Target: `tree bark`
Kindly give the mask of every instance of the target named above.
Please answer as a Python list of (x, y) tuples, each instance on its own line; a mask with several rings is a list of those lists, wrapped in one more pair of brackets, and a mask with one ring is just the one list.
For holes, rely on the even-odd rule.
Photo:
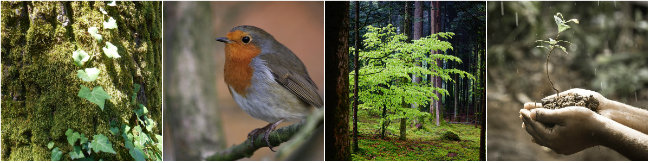
[[(405, 2), (405, 8), (404, 31), (406, 36), (408, 36), (407, 40), (405, 41), (409, 42), (413, 39), (411, 27), (411, 16), (410, 14), (412, 9), (411, 8), (410, 2)], [(404, 117), (400, 119), (400, 139), (403, 139), (403, 141), (406, 137), (406, 124), (407, 120), (406, 117)], [(400, 113), (398, 114), (402, 114), (404, 113)]]
[(354, 100), (353, 121), (353, 149), (355, 152), (359, 150), (358, 143), (358, 129), (357, 125), (358, 121), (358, 117), (357, 115), (359, 102), (358, 101), (358, 93), (359, 87), (358, 89), (359, 65), (358, 61), (359, 57), (359, 12), (360, 6), (359, 8), (360, 2), (356, 0), (355, 5), (355, 23), (354, 27), (355, 33), (355, 41), (354, 45), (355, 50), (354, 67), (355, 65), (354, 84)]
[(349, 2), (326, 2), (326, 47), (325, 55), (326, 63), (326, 89), (326, 102), (326, 106), (329, 106), (326, 112), (326, 134), (325, 138), (327, 142), (325, 146), (326, 160), (336, 161), (343, 160), (350, 160), (349, 127), (349, 96), (348, 57), (348, 44)]

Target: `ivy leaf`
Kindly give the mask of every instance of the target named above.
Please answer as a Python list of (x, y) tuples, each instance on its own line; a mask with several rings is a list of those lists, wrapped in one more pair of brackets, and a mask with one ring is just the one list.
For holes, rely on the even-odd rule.
[(78, 70), (77, 76), (84, 81), (89, 82), (96, 80), (100, 72), (98, 69), (94, 68), (87, 68), (84, 70)]
[(118, 128), (116, 127), (111, 127), (110, 130), (111, 134), (116, 135), (118, 135), (120, 133)]
[(107, 13), (102, 6), (101, 8), (100, 6), (100, 10), (102, 14), (107, 15)]
[(110, 58), (118, 58), (122, 57), (120, 56), (117, 51), (119, 49), (111, 43), (107, 41), (105, 47), (102, 48), (106, 56), (108, 56)]
[(147, 114), (148, 112), (148, 110), (143, 104), (139, 104), (138, 110), (137, 108), (135, 111), (133, 112), (135, 112), (137, 117), (140, 117)]
[(112, 147), (112, 145), (108, 138), (102, 134), (98, 134), (93, 136), (93, 139), (89, 146), (90, 148), (94, 150), (95, 153), (104, 152), (109, 153), (116, 154), (116, 153)]
[(89, 89), (89, 88), (83, 85), (81, 85), (81, 89), (78, 94), (78, 97), (84, 98), (88, 100), (93, 103), (97, 104), (102, 110), (103, 112), (105, 100), (111, 98), (111, 96), (106, 93), (101, 86), (98, 86), (93, 89), (92, 92)]
[(151, 120), (153, 119), (146, 118), (145, 123), (146, 121), (146, 126), (144, 127), (148, 130), (146, 131), (152, 131), (152, 130), (155, 126), (155, 124), (156, 126), (155, 121)]
[(142, 149), (138, 148), (134, 148), (129, 150), (129, 154), (133, 157), (135, 161), (145, 161), (144, 151), (143, 153)]
[(137, 148), (144, 148), (144, 145), (149, 141), (148, 136), (144, 133), (142, 131), (141, 127), (138, 125), (133, 128), (135, 133), (134, 141), (134, 146)]
[(73, 52), (73, 56), (72, 56), (75, 63), (75, 65), (79, 66), (83, 66), (83, 64), (89, 60), (90, 56), (83, 50), (80, 49)]
[(132, 149), (134, 147), (133, 142), (133, 135), (130, 133), (129, 133), (131, 129), (130, 126), (126, 125), (122, 125), (122, 136), (124, 140), (125, 144), (125, 147), (128, 149)]
[(51, 161), (59, 161), (61, 158), (63, 154), (62, 151), (61, 152), (57, 146), (56, 148), (54, 148), (51, 152)]
[(108, 21), (103, 23), (103, 28), (106, 29), (116, 29), (117, 27), (116, 20), (114, 18), (110, 17)]
[(83, 134), (81, 134), (80, 137), (80, 143), (83, 144), (88, 142), (88, 138)]
[(77, 132), (73, 132), (75, 133), (67, 134), (66, 133), (68, 142), (71, 146), (74, 146), (75, 142), (81, 137), (79, 133)]
[(96, 27), (91, 27), (87, 29), (89, 30), (88, 31), (92, 37), (94, 37), (97, 41), (101, 41), (103, 37), (102, 36), (102, 35), (98, 33), (98, 28)]
[(83, 158), (85, 157), (80, 147), (78, 146), (74, 146), (74, 150), (69, 153), (70, 157), (72, 160), (77, 159)]
[(54, 142), (49, 142), (47, 146), (49, 148), (47, 149), (52, 149), (54, 145)]

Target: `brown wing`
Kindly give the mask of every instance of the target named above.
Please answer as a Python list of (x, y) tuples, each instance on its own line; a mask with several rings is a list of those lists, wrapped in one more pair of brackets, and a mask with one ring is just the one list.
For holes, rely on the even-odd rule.
[[(284, 49), (279, 51), (281, 53), (260, 55), (259, 57), (267, 62), (267, 65), (270, 69), (276, 81), (277, 82), (305, 102), (319, 108), (323, 106), (323, 101), (318, 92), (318, 88), (309, 76), (303, 63), (289, 50), (285, 48), (279, 48), (277, 49)], [(289, 62), (292, 60), (298, 62)]]

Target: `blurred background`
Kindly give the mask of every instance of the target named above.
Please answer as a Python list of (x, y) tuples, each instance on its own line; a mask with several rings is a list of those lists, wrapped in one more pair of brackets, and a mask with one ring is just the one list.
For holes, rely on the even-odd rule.
[[(199, 160), (218, 151), (243, 142), (251, 130), (265, 126), (267, 122), (253, 118), (242, 111), (233, 100), (223, 79), (224, 44), (216, 41), (215, 38), (225, 36), (230, 29), (239, 25), (252, 25), (262, 28), (291, 50), (303, 61), (313, 81), (318, 85), (320, 94), (323, 98), (324, 64), (324, 9), (323, 2), (164, 2), (164, 104), (164, 160)], [(321, 130), (312, 140), (308, 150), (302, 150), (292, 155), (300, 155), (303, 160), (323, 160), (323, 134)], [(276, 160), (275, 153), (266, 148), (257, 149), (253, 156), (241, 160)], [(277, 128), (292, 124), (285, 123)]]
[(648, 33), (647, 10), (647, 2), (488, 2), (488, 50), (487, 63), (488, 72), (487, 152), (488, 160), (627, 160), (623, 156), (608, 148), (600, 146), (590, 148), (572, 155), (560, 155), (546, 148), (533, 143), (530, 136), (521, 126), (522, 121), (517, 117), (524, 102), (537, 101), (544, 97), (555, 93), (547, 81), (545, 71), (547, 49), (535, 48), (539, 44), (534, 40), (547, 40), (557, 34), (557, 26), (552, 17), (560, 11), (566, 20), (574, 18), (579, 19), (580, 24), (569, 24), (572, 28), (560, 34), (560, 39), (573, 43), (567, 48), (568, 54), (562, 54), (559, 49), (553, 53), (549, 62), (550, 77), (558, 90), (563, 91), (572, 88), (583, 88), (599, 92), (607, 98), (647, 110), (648, 89), (647, 38)]

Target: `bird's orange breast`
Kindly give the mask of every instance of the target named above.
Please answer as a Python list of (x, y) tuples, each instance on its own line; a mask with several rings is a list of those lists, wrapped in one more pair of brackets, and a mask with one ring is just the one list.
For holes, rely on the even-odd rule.
[[(253, 45), (249, 44), (231, 43), (226, 45), (225, 50), (226, 55), (225, 55), (224, 78), (226, 83), (239, 94), (245, 97), (246, 95), (245, 89), (250, 86), (253, 73), (253, 69), (250, 65), (253, 58), (260, 54), (261, 50)], [(231, 34), (227, 34), (230, 36)]]

